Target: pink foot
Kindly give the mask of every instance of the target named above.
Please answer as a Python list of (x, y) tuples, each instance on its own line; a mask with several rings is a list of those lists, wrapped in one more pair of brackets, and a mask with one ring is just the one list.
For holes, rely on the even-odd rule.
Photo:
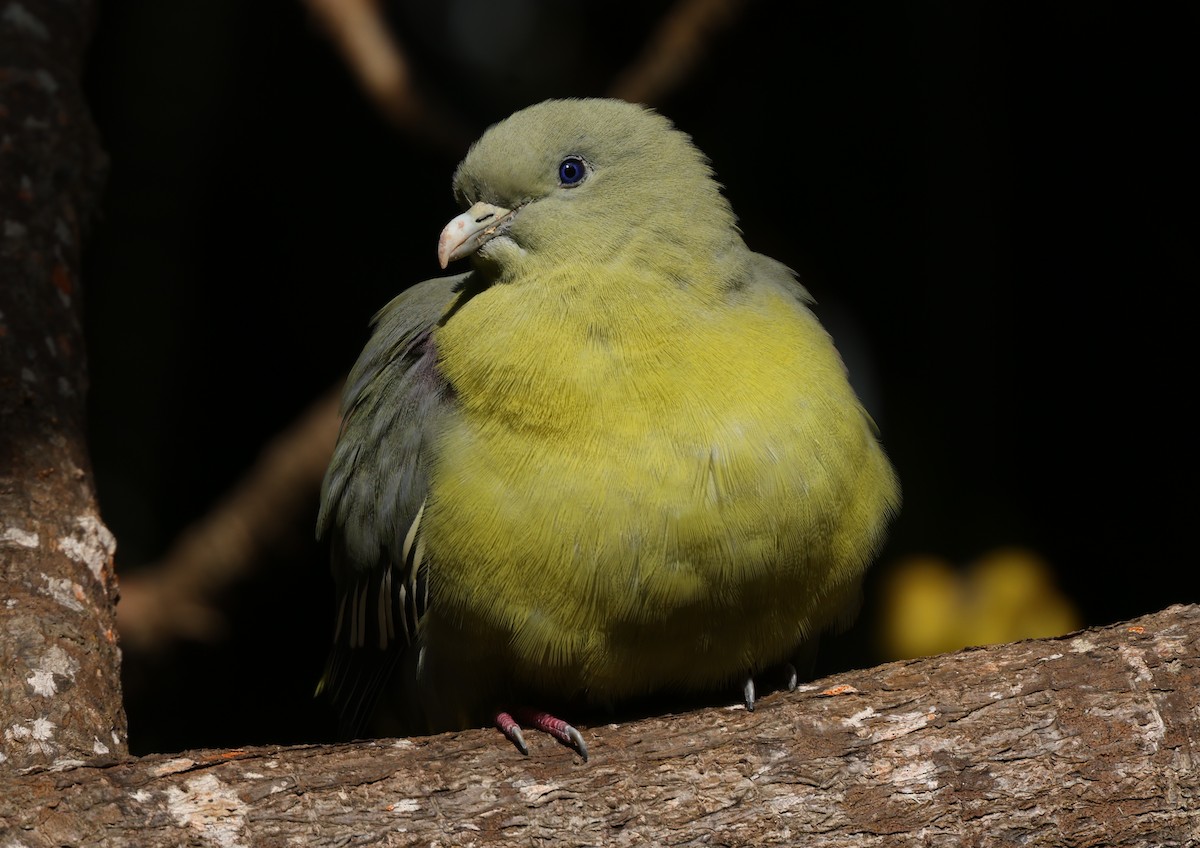
[[(576, 728), (562, 720), (544, 711), (521, 708), (513, 711), (526, 725), (547, 733), (578, 752), (584, 761), (588, 761), (588, 750), (582, 736)], [(495, 723), (502, 733), (524, 754), (528, 755), (528, 749), (519, 723), (509, 712), (501, 711), (495, 715)]]

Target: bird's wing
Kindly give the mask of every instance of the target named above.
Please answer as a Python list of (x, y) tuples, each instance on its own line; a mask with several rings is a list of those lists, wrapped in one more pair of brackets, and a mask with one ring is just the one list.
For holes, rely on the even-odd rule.
[(351, 738), (362, 729), (398, 659), (416, 641), (428, 599), (427, 566), (421, 529), (433, 440), (443, 417), (452, 412), (453, 395), (437, 368), (432, 332), (456, 299), (465, 275), (427, 280), (396, 297), (375, 316), (372, 336), (349, 376), (344, 390), (342, 430), (323, 484), (317, 536), (330, 538), (337, 605), (333, 649), (317, 691), (330, 695), (338, 709), (341, 732)]

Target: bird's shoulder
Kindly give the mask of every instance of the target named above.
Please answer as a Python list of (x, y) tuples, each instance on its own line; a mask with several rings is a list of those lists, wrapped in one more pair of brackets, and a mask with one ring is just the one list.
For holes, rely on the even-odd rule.
[(348, 376), (343, 396), (343, 415), (349, 415), (363, 399), (379, 388), (377, 381), (387, 372), (401, 371), (417, 357), (437, 322), (443, 318), (458, 296), (469, 273), (427, 280), (410, 287), (395, 297), (377, 312), (371, 322), (372, 332), (363, 350)]
[(799, 279), (795, 271), (783, 263), (764, 254), (746, 249), (744, 264), (746, 271), (743, 279), (751, 286), (779, 292), (807, 307), (815, 303), (814, 299)]
[(421, 455), (437, 422), (452, 404), (452, 394), (436, 367), (436, 354), (431, 340), (434, 328), (455, 302), (468, 274), (425, 281), (407, 289), (382, 308), (373, 318), (371, 336), (347, 378), (342, 401), (342, 429), (322, 487), (318, 535), (332, 535), (347, 562), (369, 568), (383, 554), (399, 552), (379, 550), (396, 537), (396, 528), (410, 524), (424, 499), (426, 484)]

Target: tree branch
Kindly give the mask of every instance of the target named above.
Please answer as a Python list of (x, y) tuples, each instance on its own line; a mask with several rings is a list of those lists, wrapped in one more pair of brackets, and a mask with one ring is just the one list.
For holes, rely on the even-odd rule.
[(126, 751), (126, 726), (122, 708), (113, 608), (116, 587), (112, 558), (116, 542), (99, 517), (85, 440), (84, 403), (86, 384), (79, 275), (83, 229), (94, 211), (106, 167), (80, 88), (80, 65), (92, 24), (92, 4), (83, 0), (26, 0), (5, 5), (0, 21), (0, 421), (0, 670), (0, 770), (70, 763), (102, 753)]
[(1200, 737), (1200, 606), (1178, 606), (1134, 621), (1047, 640), (1027, 641), (855, 671), (761, 700), (758, 710), (715, 708), (586, 730), (593, 757), (586, 765), (547, 737), (533, 734), (531, 757), (521, 757), (492, 730), (324, 747), (262, 748), (163, 755), (0, 779), (0, 834), (13, 834), (30, 848), (65, 844), (122, 846), (331, 844), (442, 845), (589, 845), (1024, 846), (1193, 845), (1200, 831), (1200, 772), (1195, 748)]

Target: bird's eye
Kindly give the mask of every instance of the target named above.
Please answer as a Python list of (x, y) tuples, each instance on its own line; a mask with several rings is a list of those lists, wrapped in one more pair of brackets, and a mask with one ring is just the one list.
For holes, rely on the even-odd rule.
[(560, 185), (567, 187), (572, 187), (582, 182), (587, 175), (587, 168), (584, 160), (576, 156), (571, 156), (564, 159), (559, 166), (559, 175)]

